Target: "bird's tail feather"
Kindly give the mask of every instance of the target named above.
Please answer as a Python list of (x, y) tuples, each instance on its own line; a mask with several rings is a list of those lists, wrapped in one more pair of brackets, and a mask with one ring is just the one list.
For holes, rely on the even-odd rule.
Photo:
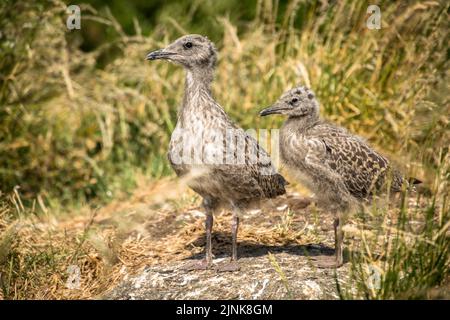
[(411, 185), (416, 185), (424, 183), (422, 181), (418, 179), (413, 177), (409, 177), (408, 179), (408, 183)]

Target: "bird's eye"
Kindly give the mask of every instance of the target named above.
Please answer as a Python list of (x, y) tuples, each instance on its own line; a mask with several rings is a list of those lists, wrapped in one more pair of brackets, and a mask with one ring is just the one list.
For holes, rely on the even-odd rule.
[(294, 104), (298, 102), (298, 98), (294, 98), (291, 100), (291, 104)]
[(187, 49), (193, 48), (191, 47), (193, 46), (192, 42), (187, 42), (184, 44), (184, 48)]

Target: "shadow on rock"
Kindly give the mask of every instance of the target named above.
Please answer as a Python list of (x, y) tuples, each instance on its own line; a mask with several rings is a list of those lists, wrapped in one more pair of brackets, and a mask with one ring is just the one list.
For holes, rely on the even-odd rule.
[[(334, 255), (334, 249), (323, 244), (315, 244), (299, 245), (293, 241), (280, 245), (276, 245), (262, 244), (244, 240), (238, 242), (238, 254), (239, 258), (252, 257), (258, 257), (267, 255), (269, 253), (287, 253), (291, 255), (302, 256), (308, 257), (309, 256), (329, 256)], [(212, 237), (212, 241), (213, 255), (216, 257), (226, 257), (230, 255), (231, 251), (231, 234), (224, 232), (215, 232)], [(199, 237), (190, 244), (199, 247), (205, 247), (205, 236)], [(186, 258), (187, 259), (200, 259), (204, 258), (204, 252), (198, 253)]]

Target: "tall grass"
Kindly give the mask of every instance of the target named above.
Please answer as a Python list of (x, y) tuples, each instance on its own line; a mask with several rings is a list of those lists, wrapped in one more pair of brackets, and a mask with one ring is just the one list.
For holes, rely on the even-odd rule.
[(448, 154), (442, 161), (440, 168), (435, 177), (433, 188), (434, 194), (431, 198), (421, 199), (418, 195), (410, 197), (405, 191), (399, 204), (392, 204), (387, 208), (371, 208), (364, 220), (360, 220), (357, 224), (359, 228), (353, 232), (361, 239), (354, 244), (351, 255), (350, 281), (339, 287), (341, 298), (348, 299), (362, 298), (369, 299), (448, 299), (450, 292), (450, 226), (449, 185), (448, 172), (450, 158)]
[[(77, 31), (67, 31), (65, 24), (65, 5), (57, 0), (37, 3), (6, 1), (0, 7), (2, 34), (0, 68), (0, 184), (5, 192), (19, 185), (26, 196), (46, 195), (66, 199), (87, 199), (110, 196), (117, 191), (132, 188), (138, 171), (158, 177), (169, 174), (165, 153), (170, 133), (174, 126), (183, 80), (183, 71), (166, 64), (148, 64), (142, 59), (147, 51), (166, 44), (180, 34), (189, 32), (189, 26), (179, 26), (172, 20), (149, 36), (141, 35), (138, 23), (134, 35), (126, 35), (113, 16), (107, 13), (101, 16), (89, 7), (82, 7), (83, 20), (106, 25), (116, 40), (88, 53), (79, 50)], [(420, 176), (424, 176), (422, 165), (437, 165), (434, 149), (448, 143), (448, 112), (446, 40), (448, 36), (447, 3), (434, 1), (404, 5), (382, 2), (382, 30), (370, 30), (365, 27), (367, 2), (341, 2), (326, 6), (318, 2), (291, 1), (284, 12), (277, 10), (276, 2), (259, 1), (256, 19), (240, 31), (224, 17), (216, 17), (223, 29), (223, 39), (219, 42), (220, 60), (214, 88), (217, 98), (243, 127), (278, 125), (277, 119), (261, 122), (257, 117), (257, 111), (275, 99), (282, 91), (299, 83), (307, 84), (316, 91), (322, 104), (322, 112), (329, 119), (345, 126), (394, 154), (397, 161), (411, 163)], [(105, 66), (102, 61), (104, 56), (113, 57)]]

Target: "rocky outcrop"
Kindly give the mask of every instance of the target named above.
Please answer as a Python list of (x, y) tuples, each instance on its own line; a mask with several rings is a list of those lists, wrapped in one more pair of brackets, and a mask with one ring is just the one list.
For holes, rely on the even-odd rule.
[[(189, 260), (171, 262), (165, 265), (154, 266), (146, 268), (140, 275), (126, 276), (124, 281), (102, 298), (111, 299), (337, 299), (338, 295), (336, 283), (336, 275), (339, 280), (348, 272), (348, 264), (341, 267), (336, 273), (334, 269), (316, 269), (310, 259), (317, 255), (330, 255), (334, 252), (328, 247), (311, 245), (309, 246), (295, 246), (276, 248), (270, 250), (260, 249), (247, 254), (242, 254), (240, 260), (241, 270), (238, 272), (218, 273), (213, 270), (187, 272), (181, 268)], [(214, 263), (219, 264), (229, 257), (216, 258)]]

